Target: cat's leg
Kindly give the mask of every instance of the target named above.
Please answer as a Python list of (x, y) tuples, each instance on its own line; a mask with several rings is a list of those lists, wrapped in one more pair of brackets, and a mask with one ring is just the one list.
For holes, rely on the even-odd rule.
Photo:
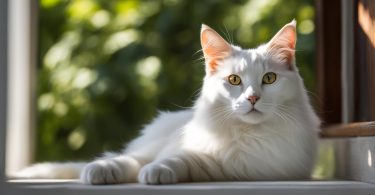
[(83, 183), (88, 184), (106, 184), (125, 183), (136, 182), (139, 171), (142, 166), (150, 162), (154, 159), (157, 154), (157, 150), (163, 150), (163, 145), (158, 143), (157, 137), (153, 142), (146, 135), (142, 135), (130, 143), (130, 146), (121, 153), (108, 153), (104, 155), (104, 157), (98, 159), (86, 165), (82, 170), (80, 178)]
[(85, 166), (81, 173), (81, 182), (88, 184), (104, 184), (123, 183), (136, 182), (139, 171), (141, 167), (153, 161), (156, 157), (164, 149), (169, 138), (168, 136), (171, 135), (191, 118), (192, 113), (189, 109), (185, 111), (162, 113), (150, 124), (142, 130), (142, 135), (134, 140), (126, 147), (122, 153), (118, 154), (108, 154), (101, 158), (94, 161)]
[(140, 161), (130, 156), (124, 155), (118, 155), (111, 157), (105, 157), (94, 161), (86, 165), (83, 169), (80, 176), (81, 181), (86, 184), (107, 184), (124, 183), (135, 182), (139, 171), (142, 165)]
[(225, 175), (222, 171), (221, 165), (212, 157), (204, 154), (189, 152), (183, 152), (183, 153), (156, 161), (146, 165), (141, 170), (138, 177), (138, 182), (146, 184), (168, 184), (180, 182), (217, 181), (222, 181), (226, 179)]

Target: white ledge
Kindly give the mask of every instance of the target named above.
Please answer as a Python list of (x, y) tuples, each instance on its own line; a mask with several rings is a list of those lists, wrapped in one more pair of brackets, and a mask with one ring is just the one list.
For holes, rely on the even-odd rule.
[(197, 183), (184, 183), (172, 185), (153, 185), (131, 184), (107, 185), (84, 185), (75, 180), (12, 180), (7, 182), (8, 189), (7, 193), (0, 193), (1, 194), (29, 194), (30, 191), (36, 194), (54, 194), (52, 195), (67, 194), (91, 195), (102, 194), (115, 195), (120, 194), (122, 195), (127, 194), (176, 194), (180, 195), (189, 194), (212, 194), (216, 195), (225, 194), (284, 194), (302, 194), (306, 195), (327, 194), (372, 194), (375, 190), (375, 185), (357, 181), (342, 181), (338, 180), (326, 181), (288, 181), (246, 182), (219, 182)]

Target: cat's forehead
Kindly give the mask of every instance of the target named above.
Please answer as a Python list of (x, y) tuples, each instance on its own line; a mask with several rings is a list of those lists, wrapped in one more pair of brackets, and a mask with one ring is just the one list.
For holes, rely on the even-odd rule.
[(267, 64), (267, 60), (262, 53), (255, 49), (241, 50), (235, 50), (232, 55), (228, 59), (223, 62), (224, 64), (222, 72), (223, 71), (235, 73), (244, 73), (242, 74), (251, 73), (259, 73), (264, 71), (268, 68)]
[(238, 71), (246, 71), (246, 70), (254, 72), (260, 71), (264, 71), (267, 67), (266, 59), (263, 53), (255, 49), (246, 49), (248, 50), (243, 50), (237, 51), (237, 53), (234, 57), (234, 59), (238, 58), (238, 60), (242, 61), (243, 65), (239, 67)]

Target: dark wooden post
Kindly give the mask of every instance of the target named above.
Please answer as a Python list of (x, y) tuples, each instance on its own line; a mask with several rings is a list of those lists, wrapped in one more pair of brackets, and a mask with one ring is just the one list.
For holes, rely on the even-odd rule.
[(317, 93), (319, 100), (319, 112), (324, 124), (332, 124), (341, 122), (342, 101), (341, 96), (341, 0), (316, 0), (316, 38), (317, 42), (316, 47), (316, 54), (317, 82)]
[(355, 110), (354, 121), (375, 121), (375, 1), (371, 0), (356, 0), (354, 8), (356, 12), (355, 15), (355, 52), (354, 66), (355, 70), (355, 93), (354, 97), (355, 101)]

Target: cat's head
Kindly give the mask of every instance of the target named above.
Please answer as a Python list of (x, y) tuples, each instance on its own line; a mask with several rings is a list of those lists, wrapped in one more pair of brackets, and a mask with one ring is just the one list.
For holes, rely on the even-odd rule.
[(295, 62), (296, 28), (296, 22), (292, 21), (284, 26), (269, 42), (254, 49), (244, 49), (230, 44), (216, 32), (206, 25), (202, 25), (201, 36), (201, 40), (202, 48), (205, 60), (206, 74), (202, 94), (204, 98), (213, 103), (219, 102), (217, 111), (237, 118), (245, 122), (252, 124), (260, 123), (275, 115), (281, 115), (288, 110), (287, 102), (293, 102), (300, 94), (299, 92), (303, 86), (296, 67)]

